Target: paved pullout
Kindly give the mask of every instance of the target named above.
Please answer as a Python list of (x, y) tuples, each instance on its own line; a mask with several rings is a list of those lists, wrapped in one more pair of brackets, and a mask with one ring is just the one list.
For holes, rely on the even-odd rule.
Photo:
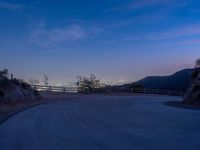
[(162, 104), (168, 100), (178, 100), (179, 98), (172, 97), (150, 96), (85, 96), (81, 98), (67, 101), (62, 101), (54, 102), (32, 108), (22, 112), (8, 119), (7, 121), (0, 125), (0, 149), (3, 150), (199, 150), (200, 146), (200, 111), (172, 107)]

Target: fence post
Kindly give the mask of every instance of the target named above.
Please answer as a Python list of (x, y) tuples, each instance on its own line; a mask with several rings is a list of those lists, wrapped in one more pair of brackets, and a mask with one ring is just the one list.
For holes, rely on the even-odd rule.
[(34, 86), (34, 90), (37, 90), (37, 86), (35, 84)]
[(49, 91), (51, 91), (51, 86), (49, 86)]
[(170, 90), (168, 90), (168, 95), (170, 95)]
[(158, 89), (156, 89), (156, 94), (158, 94)]
[(180, 96), (183, 96), (184, 95), (182, 91), (180, 91)]
[(131, 93), (133, 93), (133, 88), (131, 88)]

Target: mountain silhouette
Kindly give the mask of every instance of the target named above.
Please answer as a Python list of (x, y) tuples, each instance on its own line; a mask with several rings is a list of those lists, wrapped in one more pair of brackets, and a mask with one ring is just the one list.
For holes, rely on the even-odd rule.
[(144, 86), (144, 88), (149, 89), (153, 89), (170, 90), (183, 90), (183, 91), (187, 90), (191, 82), (191, 75), (193, 71), (193, 69), (186, 69), (179, 71), (171, 75), (167, 76), (151, 76), (145, 77), (145, 78), (135, 82), (134, 83), (140, 84)]

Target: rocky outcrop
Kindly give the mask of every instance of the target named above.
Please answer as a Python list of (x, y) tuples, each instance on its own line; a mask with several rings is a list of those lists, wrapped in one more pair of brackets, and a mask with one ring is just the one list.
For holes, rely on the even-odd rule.
[(196, 104), (200, 104), (200, 68), (197, 68), (193, 71), (192, 76), (192, 83), (185, 95), (184, 97), (184, 101), (185, 103)]
[(4, 82), (4, 84), (0, 86), (0, 99), (1, 103), (13, 104), (23, 102), (30, 101), (34, 101), (40, 99), (42, 99), (41, 98), (40, 94), (36, 91), (28, 84), (24, 82), (21, 82), (17, 80), (8, 80), (6, 84)]

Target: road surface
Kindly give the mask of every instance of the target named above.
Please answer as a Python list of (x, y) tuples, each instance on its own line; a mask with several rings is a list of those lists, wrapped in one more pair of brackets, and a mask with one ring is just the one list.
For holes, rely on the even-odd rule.
[(7, 121), (0, 125), (0, 149), (3, 150), (200, 150), (200, 111), (172, 107), (162, 104), (166, 101), (171, 100), (180, 100), (180, 98), (159, 96), (84, 96), (84, 97), (66, 101), (59, 101), (37, 106), (17, 114), (7, 120)]

